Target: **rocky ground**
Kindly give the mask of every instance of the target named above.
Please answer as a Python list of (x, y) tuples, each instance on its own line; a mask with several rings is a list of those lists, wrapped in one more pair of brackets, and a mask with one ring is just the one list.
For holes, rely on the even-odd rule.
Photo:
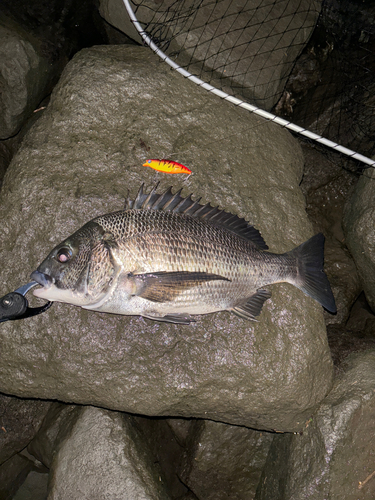
[[(110, 499), (233, 500), (372, 499), (375, 495), (373, 443), (375, 343), (372, 170), (359, 171), (357, 165), (292, 136), (285, 131), (205, 93), (164, 66), (146, 48), (123, 43), (130, 40), (97, 18), (89, 45), (101, 45), (87, 49), (73, 28), (70, 3), (65, 1), (64, 22), (56, 19), (57, 0), (44, 22), (60, 29), (41, 30), (31, 7), (16, 19), (17, 2), (5, 2), (0, 34), (25, 59), (14, 89), (14, 73), (3, 81), (13, 91), (5, 94), (0, 146), (1, 171), (5, 176), (0, 197), (2, 292), (16, 289), (56, 243), (94, 216), (121, 208), (128, 187), (133, 195), (140, 182), (172, 184), (252, 220), (274, 252), (285, 252), (320, 230), (326, 236), (325, 265), (338, 306), (337, 315), (331, 315), (289, 285), (274, 285), (258, 324), (249, 323), (226, 313), (211, 314), (190, 327), (155, 323), (147, 320), (94, 313), (58, 303), (44, 314), (31, 319), (0, 324), (0, 499)], [(143, 158), (171, 155), (194, 170), (189, 180), (174, 179), (141, 167)], [(80, 24), (91, 27), (91, 4), (82, 4)], [(113, 12), (103, 1), (100, 13)], [(44, 76), (36, 80), (33, 71)]]

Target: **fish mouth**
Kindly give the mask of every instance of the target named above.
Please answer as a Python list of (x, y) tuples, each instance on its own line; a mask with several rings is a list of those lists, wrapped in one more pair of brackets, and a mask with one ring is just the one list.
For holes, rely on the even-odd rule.
[(30, 278), (45, 288), (50, 288), (53, 283), (53, 278), (47, 274), (41, 272), (37, 270), (30, 275)]

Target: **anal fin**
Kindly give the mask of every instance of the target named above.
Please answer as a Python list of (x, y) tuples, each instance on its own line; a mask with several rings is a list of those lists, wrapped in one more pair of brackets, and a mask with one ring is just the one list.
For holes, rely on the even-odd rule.
[(245, 303), (237, 305), (230, 310), (239, 317), (253, 321), (257, 321), (255, 317), (260, 315), (264, 302), (271, 297), (271, 292), (263, 289), (259, 289), (256, 293), (249, 298)]

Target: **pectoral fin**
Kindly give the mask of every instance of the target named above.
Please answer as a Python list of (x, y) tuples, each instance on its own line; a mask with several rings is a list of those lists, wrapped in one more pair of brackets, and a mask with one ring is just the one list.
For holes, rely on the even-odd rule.
[(182, 292), (188, 289), (209, 281), (216, 280), (221, 280), (230, 281), (229, 279), (219, 275), (202, 272), (196, 272), (179, 271), (175, 272), (159, 272), (134, 275), (130, 273), (127, 279), (133, 281), (133, 286), (134, 294), (141, 297), (154, 302), (166, 302), (171, 301)]
[(255, 317), (260, 315), (263, 305), (266, 300), (271, 297), (271, 293), (267, 290), (260, 289), (253, 295), (243, 304), (239, 304), (230, 310), (240, 317), (248, 320), (257, 321)]

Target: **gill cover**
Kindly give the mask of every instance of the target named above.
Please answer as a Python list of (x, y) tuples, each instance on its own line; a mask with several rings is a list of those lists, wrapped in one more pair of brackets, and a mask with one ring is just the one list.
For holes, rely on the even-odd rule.
[(116, 244), (111, 234), (95, 222), (90, 221), (68, 238), (55, 247), (32, 275), (34, 280), (44, 287), (34, 291), (34, 295), (53, 301), (69, 302), (75, 305), (83, 305), (100, 299), (108, 290), (118, 267), (113, 257), (112, 249)]

